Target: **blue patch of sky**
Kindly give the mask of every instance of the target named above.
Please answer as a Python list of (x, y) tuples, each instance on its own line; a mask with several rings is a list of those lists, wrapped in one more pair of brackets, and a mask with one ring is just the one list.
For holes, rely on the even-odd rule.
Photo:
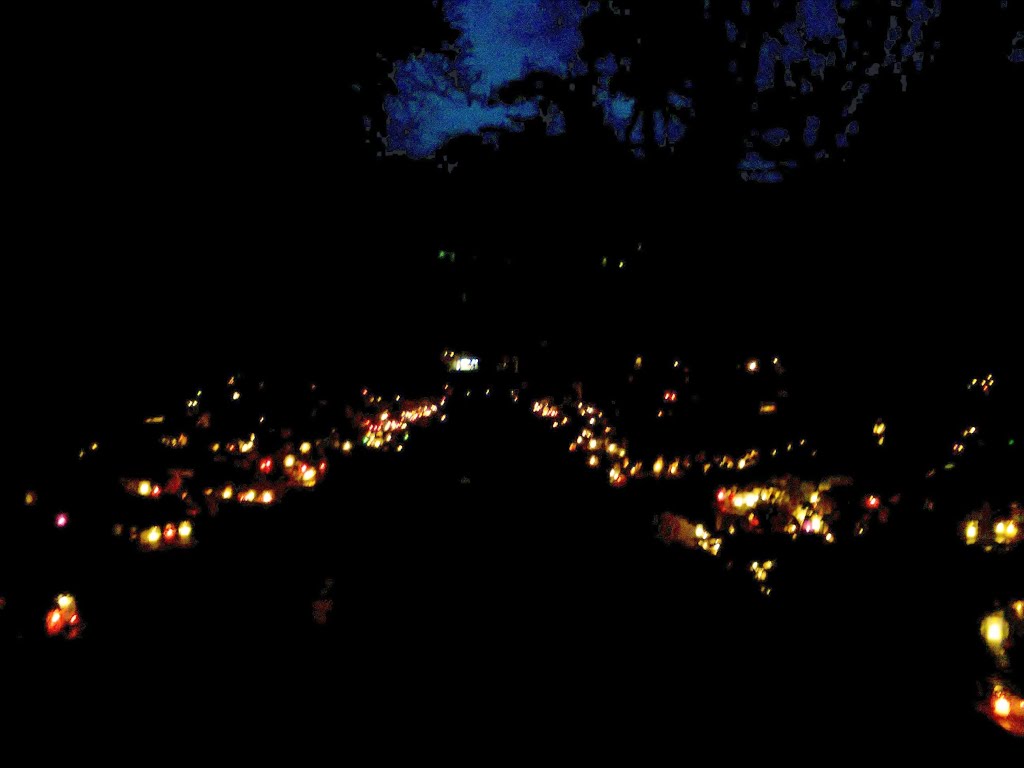
[(777, 147), (781, 146), (784, 142), (788, 141), (790, 137), (789, 131), (781, 127), (776, 127), (763, 131), (761, 135), (762, 140), (772, 146)]
[(529, 74), (544, 72), (566, 77), (582, 66), (578, 54), (583, 44), (580, 24), (589, 11), (576, 0), (449, 0), (444, 5), (445, 16), (452, 27), (461, 33), (457, 45), (461, 48), (455, 64), (461, 75), (466, 76), (470, 92), (480, 97), (489, 97), (506, 84), (524, 79)]
[[(385, 98), (384, 106), (388, 119), (387, 151), (403, 152), (417, 158), (428, 157), (458, 135), (488, 132), (488, 141), (495, 141), (496, 130), (521, 131), (523, 121), (540, 117), (539, 98), (507, 105), (496, 97), (502, 87), (541, 72), (566, 78), (585, 69), (578, 55), (583, 43), (580, 22), (597, 7), (572, 0), (449, 0), (442, 6), (448, 23), (461, 34), (452, 47), (456, 58), (435, 53), (424, 53), (396, 63), (393, 77), (398, 93)], [(548, 123), (548, 132), (564, 130), (564, 126), (555, 119)]]
[(667, 95), (667, 102), (673, 107), (677, 109), (690, 109), (693, 105), (692, 99), (687, 96), (681, 95), (675, 92), (670, 91)]
[(674, 115), (670, 115), (668, 124), (666, 129), (668, 142), (672, 144), (678, 143), (685, 136), (686, 130), (686, 126), (678, 116)]
[(614, 56), (610, 54), (599, 59), (595, 63), (595, 69), (598, 74), (595, 96), (595, 105), (603, 111), (605, 124), (611, 127), (619, 141), (625, 141), (633, 115), (636, 103), (634, 99), (622, 94), (613, 93), (611, 89), (611, 78), (618, 70), (619, 66)]
[(776, 162), (762, 158), (758, 152), (748, 152), (744, 159), (740, 160), (737, 167), (743, 180), (761, 183), (778, 183), (784, 180)]
[(521, 121), (536, 118), (540, 113), (537, 101), (524, 101), (509, 105), (488, 103), (472, 97), (457, 87), (452, 76), (452, 62), (441, 54), (425, 54), (399, 63), (393, 75), (399, 94), (385, 97), (385, 110), (388, 116), (387, 150), (392, 153), (404, 153), (415, 158), (427, 158), (456, 136), (481, 132), (486, 129), (521, 130)]
[(811, 147), (816, 143), (821, 124), (821, 119), (816, 115), (807, 116), (804, 130), (803, 139), (806, 146)]
[(566, 130), (566, 120), (564, 114), (556, 104), (551, 104), (545, 117), (546, 129), (546, 134), (550, 136), (563, 135)]
[(653, 112), (653, 130), (655, 142), (660, 146), (666, 146), (667, 138), (665, 115), (661, 110)]

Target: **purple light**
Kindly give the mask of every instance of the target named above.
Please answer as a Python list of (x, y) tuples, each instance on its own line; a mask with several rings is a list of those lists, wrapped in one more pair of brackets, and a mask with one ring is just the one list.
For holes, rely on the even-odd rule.
[(55, 520), (55, 525), (59, 528), (65, 528), (68, 522), (68, 516), (62, 512), (57, 514)]

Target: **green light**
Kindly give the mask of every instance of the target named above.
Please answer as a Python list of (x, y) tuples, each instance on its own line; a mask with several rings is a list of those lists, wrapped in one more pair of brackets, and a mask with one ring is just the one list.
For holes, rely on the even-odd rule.
[(608, 260), (607, 257), (603, 257), (601, 262), (601, 266), (603, 267), (607, 267)]
[(1013, 446), (1015, 445), (1015, 439), (1011, 438), (1008, 443), (1008, 445), (1012, 447)]
[(443, 260), (447, 257), (447, 252), (443, 250), (439, 252), (439, 260)]

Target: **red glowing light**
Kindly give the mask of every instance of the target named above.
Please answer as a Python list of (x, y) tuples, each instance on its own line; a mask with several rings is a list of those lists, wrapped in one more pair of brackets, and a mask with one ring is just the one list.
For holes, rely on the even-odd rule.
[(166, 540), (170, 541), (174, 538), (176, 534), (176, 530), (174, 526), (170, 524), (168, 524), (163, 531), (163, 535)]
[(270, 457), (265, 457), (260, 461), (259, 466), (259, 470), (264, 474), (270, 474), (273, 469), (273, 459)]
[(870, 509), (878, 509), (880, 505), (880, 499), (875, 496), (869, 496), (866, 501), (866, 506)]
[(153, 485), (151, 492), (151, 498), (157, 498), (161, 495), (162, 491), (161, 486), (157, 485)]
[(318, 471), (322, 474), (326, 472), (327, 466), (327, 462), (325, 461), (321, 461), (318, 466)]
[(619, 474), (612, 483), (613, 487), (619, 488), (625, 486), (627, 482), (627, 476), (624, 474)]
[(752, 527), (759, 527), (760, 523), (759, 519), (755, 516), (752, 515), (749, 519), (750, 523)]
[(666, 402), (673, 403), (677, 401), (677, 392), (670, 390), (666, 390), (664, 393), (664, 401)]
[(62, 618), (59, 610), (54, 609), (48, 614), (47, 625), (47, 633), (52, 636), (58, 633), (62, 627)]
[(717, 494), (717, 499), (720, 503), (725, 501), (726, 497), (726, 493), (725, 489), (720, 489)]
[(69, 624), (73, 626), (79, 623), (79, 616), (76, 612), (70, 617), (69, 622)]
[(55, 519), (55, 524), (58, 528), (62, 528), (66, 526), (68, 522), (68, 516), (64, 513), (59, 513)]

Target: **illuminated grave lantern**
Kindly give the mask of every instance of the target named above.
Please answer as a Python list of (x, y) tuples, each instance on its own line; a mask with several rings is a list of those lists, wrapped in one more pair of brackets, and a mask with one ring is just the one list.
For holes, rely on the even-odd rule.
[(465, 353), (460, 353), (446, 352), (444, 358), (450, 372), (463, 373), (476, 372), (480, 370), (480, 361), (478, 357)]

